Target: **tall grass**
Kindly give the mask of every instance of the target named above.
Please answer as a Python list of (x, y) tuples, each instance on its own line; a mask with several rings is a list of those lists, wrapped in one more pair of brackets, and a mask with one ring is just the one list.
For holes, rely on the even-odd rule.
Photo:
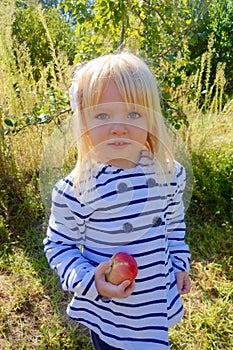
[[(8, 226), (15, 229), (17, 233), (9, 231), (3, 235), (4, 239), (9, 235), (11, 242), (14, 235), (14, 241), (25, 229), (25, 225), (31, 227), (43, 213), (38, 187), (38, 176), (41, 158), (45, 141), (51, 130), (58, 121), (56, 117), (62, 108), (66, 107), (68, 102), (67, 89), (70, 80), (71, 70), (66, 55), (62, 52), (56, 55), (43, 12), (40, 6), (36, 7), (37, 14), (42, 23), (49, 38), (53, 60), (46, 67), (41, 65), (36, 67), (31, 64), (30, 53), (26, 45), (18, 43), (16, 38), (11, 35), (11, 24), (17, 11), (15, 1), (6, 1), (0, 8), (0, 76), (3, 83), (0, 87), (0, 127), (1, 131), (0, 158), (1, 162), (0, 173), (1, 177), (0, 184), (2, 193), (0, 214), (4, 223)], [(18, 134), (13, 132), (22, 129)], [(13, 131), (7, 134), (7, 130)], [(50, 125), (46, 123), (51, 120)]]
[(194, 76), (186, 77), (181, 87), (173, 93), (174, 98), (177, 102), (178, 109), (182, 110), (187, 119), (188, 127), (182, 128), (179, 132), (184, 139), (190, 153), (195, 177), (194, 180), (194, 187), (193, 200), (191, 204), (191, 209), (195, 208), (195, 212), (201, 215), (201, 220), (205, 219), (205, 221), (213, 220), (219, 223), (232, 222), (232, 188), (233, 182), (232, 178), (233, 158), (232, 152), (233, 140), (233, 100), (226, 102), (223, 106), (223, 100), (224, 92), (227, 87), (227, 83), (224, 74), (224, 66), (220, 62), (217, 68), (214, 81), (210, 86), (212, 47), (213, 43), (210, 37), (209, 51), (202, 56), (200, 68)]
[[(92, 350), (87, 329), (70, 321), (65, 314), (65, 309), (71, 294), (62, 292), (57, 278), (48, 266), (43, 251), (42, 242), (46, 226), (46, 217), (41, 201), (38, 184), (41, 157), (47, 136), (51, 134), (58, 119), (53, 117), (66, 107), (67, 93), (71, 72), (65, 53), (56, 54), (43, 11), (38, 7), (38, 17), (42, 22), (48, 37), (53, 61), (46, 67), (41, 66), (33, 67), (30, 60), (30, 54), (26, 46), (17, 42), (11, 35), (11, 24), (17, 9), (14, 1), (6, 1), (0, 7), (0, 78), (5, 83), (0, 85), (0, 130), (9, 129), (14, 130), (22, 127), (21, 132), (15, 134), (2, 132), (0, 148), (0, 199), (1, 203), (0, 218), (0, 349), (41, 349), (73, 349)], [(189, 126), (184, 126), (178, 131), (188, 146), (194, 170), (194, 193), (187, 215), (188, 233), (187, 237), (193, 255), (191, 275), (192, 281), (192, 293), (184, 298), (186, 312), (184, 320), (170, 331), (171, 337), (172, 349), (203, 350), (233, 349), (232, 266), (232, 170), (233, 166), (232, 145), (233, 102), (224, 103), (224, 91), (226, 84), (224, 76), (224, 66), (219, 64), (214, 83), (210, 85), (212, 43), (210, 39), (209, 50), (202, 58), (200, 69), (194, 76), (187, 77), (179, 89), (170, 92), (177, 104), (187, 117)], [(51, 123), (40, 123), (36, 116), (40, 116), (43, 122), (43, 113), (51, 117)], [(15, 125), (6, 125), (5, 120), (11, 120)]]

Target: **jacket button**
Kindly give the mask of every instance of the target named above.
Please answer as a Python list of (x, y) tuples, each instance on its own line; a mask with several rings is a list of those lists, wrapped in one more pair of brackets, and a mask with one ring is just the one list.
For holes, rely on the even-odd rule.
[(122, 193), (127, 191), (128, 187), (126, 183), (122, 182), (118, 184), (117, 187), (117, 192)]
[(154, 217), (152, 221), (154, 227), (157, 227), (161, 225), (162, 223), (162, 219), (159, 217)]
[(123, 224), (123, 228), (124, 232), (125, 232), (129, 233), (133, 231), (133, 225), (130, 223), (128, 222)]
[(155, 187), (156, 185), (156, 180), (153, 178), (148, 178), (147, 183), (148, 188)]

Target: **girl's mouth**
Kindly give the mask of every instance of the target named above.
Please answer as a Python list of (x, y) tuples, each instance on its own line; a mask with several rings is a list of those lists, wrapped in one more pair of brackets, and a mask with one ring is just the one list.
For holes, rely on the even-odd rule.
[(118, 145), (129, 144), (129, 141), (122, 139), (118, 139), (120, 140), (110, 140), (109, 143), (111, 145)]
[(129, 145), (129, 142), (128, 142), (124, 140), (115, 140), (117, 141), (113, 141), (109, 142), (109, 144), (110, 146), (119, 148), (122, 147)]

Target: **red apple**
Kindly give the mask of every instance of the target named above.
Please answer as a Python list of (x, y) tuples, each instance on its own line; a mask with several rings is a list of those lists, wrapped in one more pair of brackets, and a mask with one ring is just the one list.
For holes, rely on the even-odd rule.
[(115, 285), (119, 285), (120, 284), (124, 281), (126, 280), (130, 280), (132, 282), (136, 278), (138, 271), (136, 260), (129, 254), (125, 252), (119, 252), (115, 254), (111, 257), (112, 262), (112, 266), (106, 271), (106, 280), (111, 283)]

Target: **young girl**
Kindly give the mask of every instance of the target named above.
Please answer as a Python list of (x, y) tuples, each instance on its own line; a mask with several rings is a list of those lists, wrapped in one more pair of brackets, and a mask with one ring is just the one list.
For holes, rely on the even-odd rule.
[[(154, 76), (144, 62), (132, 54), (122, 53), (107, 55), (93, 60), (75, 71), (71, 91), (71, 105), (74, 112), (75, 128), (77, 135), (78, 158), (76, 167), (68, 176), (57, 183), (53, 192), (53, 201), (47, 236), (44, 242), (46, 255), (51, 266), (59, 275), (64, 289), (73, 292), (74, 296), (68, 307), (68, 313), (71, 318), (87, 326), (90, 330), (95, 349), (156, 350), (169, 349), (168, 329), (181, 320), (184, 312), (180, 295), (190, 291), (190, 283), (188, 275), (190, 258), (189, 250), (184, 240), (185, 234), (184, 211), (182, 196), (185, 186), (185, 169), (174, 160), (160, 109), (159, 96)], [(118, 251), (127, 252), (135, 258), (138, 266), (138, 274), (134, 283), (126, 280), (119, 285), (114, 285), (106, 281), (105, 273), (111, 265), (111, 256)]]

